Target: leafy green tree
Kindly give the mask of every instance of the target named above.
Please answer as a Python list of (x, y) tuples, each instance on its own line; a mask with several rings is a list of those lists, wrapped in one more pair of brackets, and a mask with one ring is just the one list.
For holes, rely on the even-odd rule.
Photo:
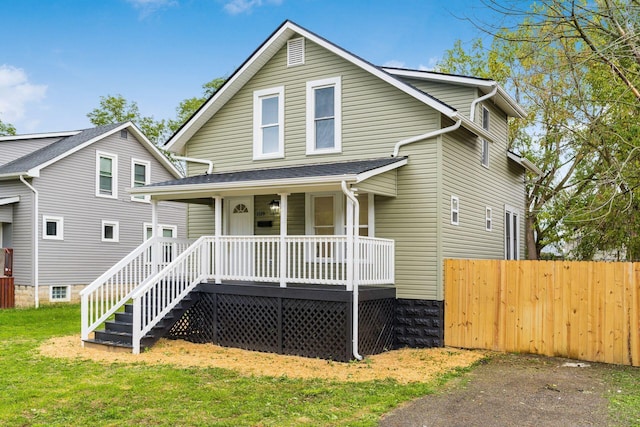
[(15, 135), (16, 135), (16, 128), (12, 125), (8, 123), (4, 123), (1, 119), (0, 122), (0, 136)]
[(176, 132), (210, 97), (214, 95), (217, 91), (225, 82), (227, 78), (219, 77), (206, 83), (202, 86), (203, 90), (203, 95), (199, 97), (194, 97), (183, 100), (176, 109), (176, 118), (168, 121), (168, 127), (172, 132)]

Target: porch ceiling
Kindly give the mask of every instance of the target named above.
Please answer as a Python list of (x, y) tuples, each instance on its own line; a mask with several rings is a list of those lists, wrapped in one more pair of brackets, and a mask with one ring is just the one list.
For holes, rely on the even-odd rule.
[(408, 157), (390, 157), (377, 159), (315, 164), (205, 174), (129, 189), (132, 195), (149, 195), (156, 200), (164, 200), (187, 201), (193, 203), (209, 203), (212, 197), (217, 196), (225, 197), (230, 196), (329, 191), (340, 191), (341, 182), (346, 181), (349, 185), (357, 184), (373, 177), (406, 165), (408, 161)]

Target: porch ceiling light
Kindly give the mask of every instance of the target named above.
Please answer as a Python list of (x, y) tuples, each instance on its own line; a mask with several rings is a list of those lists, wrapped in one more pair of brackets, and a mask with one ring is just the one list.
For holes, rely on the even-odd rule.
[(278, 215), (280, 212), (280, 201), (275, 199), (270, 202), (269, 201), (269, 206), (270, 212), (274, 215)]

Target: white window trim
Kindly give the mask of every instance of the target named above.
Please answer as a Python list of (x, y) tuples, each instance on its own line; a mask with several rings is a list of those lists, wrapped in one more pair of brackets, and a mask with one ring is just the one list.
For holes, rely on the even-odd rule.
[[(306, 154), (309, 155), (321, 154), (338, 153), (342, 152), (341, 138), (342, 134), (341, 118), (342, 114), (341, 103), (341, 77), (331, 78), (307, 82), (306, 87)], [(334, 133), (335, 139), (333, 148), (315, 149), (315, 90), (319, 88), (334, 86), (334, 127), (335, 125)]]
[(489, 232), (491, 232), (493, 223), (492, 218), (492, 208), (490, 207), (486, 207), (485, 212), (485, 230)]
[(488, 168), (489, 168), (490, 158), (490, 144), (488, 140), (482, 139), (481, 142), (482, 146), (481, 153), (481, 163), (483, 167)]
[[(253, 96), (253, 160), (284, 158), (284, 133), (285, 129), (284, 122), (284, 106), (285, 102), (284, 93), (284, 86), (254, 91)], [(262, 144), (263, 144), (262, 133), (262, 99), (267, 97), (278, 96), (278, 124), (279, 128), (278, 141), (278, 149), (276, 152), (264, 154)]]
[(481, 106), (482, 110), (481, 119), (482, 120), (481, 125), (483, 129), (489, 131), (490, 129), (490, 114), (489, 109), (484, 106)]
[[(513, 248), (513, 257), (509, 259), (520, 260), (520, 231), (521, 223), (523, 212), (520, 210), (508, 205), (505, 205), (503, 217), (503, 222), (505, 218), (507, 213), (511, 214), (510, 218), (512, 219), (515, 214), (517, 217), (517, 221), (516, 225), (515, 236), (517, 236), (517, 241)], [(505, 223), (504, 226), (503, 238), (504, 244), (504, 258), (507, 259), (507, 250), (506, 233), (506, 229), (507, 225)]]
[[(131, 188), (135, 188), (135, 167), (137, 164), (145, 166), (145, 185), (148, 185), (150, 182), (150, 173), (151, 165), (150, 161), (132, 158), (131, 165)], [(131, 201), (139, 202), (144, 203), (150, 203), (150, 195), (139, 196), (141, 195), (131, 195)]]
[[(49, 286), (49, 301), (52, 302), (69, 302), (71, 299), (71, 290), (69, 285), (53, 285)], [(54, 298), (53, 296), (53, 292), (54, 288), (66, 288), (65, 295), (67, 295), (63, 298)]]
[[(96, 197), (114, 199), (118, 199), (118, 157), (117, 155), (100, 151), (96, 151), (96, 186), (95, 193)], [(112, 195), (100, 194), (100, 157), (110, 158), (112, 161)]]
[[(104, 242), (119, 242), (119, 222), (117, 221), (102, 220), (101, 225), (101, 241)], [(113, 233), (114, 237), (111, 239), (106, 238), (105, 233), (105, 226), (112, 226), (114, 230), (113, 229)]]
[[(42, 220), (42, 238), (46, 240), (64, 240), (64, 221), (63, 217), (51, 216), (47, 216), (43, 215)], [(48, 236), (46, 233), (46, 226), (47, 222), (57, 222), (56, 232), (58, 233), (54, 236)]]
[[(169, 224), (157, 224), (158, 229), (160, 230), (167, 229), (172, 229), (174, 238), (178, 237), (177, 236), (178, 227), (177, 225)], [(152, 223), (145, 222), (143, 225), (143, 240), (147, 240), (147, 229), (152, 229)]]
[[(451, 196), (450, 207), (450, 221), (452, 225), (459, 225), (460, 221), (460, 210), (459, 197), (454, 195)], [(454, 220), (454, 213), (456, 217)]]

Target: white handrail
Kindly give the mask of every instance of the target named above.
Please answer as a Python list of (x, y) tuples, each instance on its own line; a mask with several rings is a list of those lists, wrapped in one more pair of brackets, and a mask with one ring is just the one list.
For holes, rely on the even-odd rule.
[(202, 236), (156, 274), (144, 281), (130, 296), (133, 302), (133, 320), (132, 343), (134, 354), (139, 354), (142, 338), (155, 326), (199, 283), (212, 276), (207, 259), (211, 259), (211, 255), (213, 248), (214, 238), (209, 236)]
[(126, 303), (130, 298), (132, 293), (137, 286), (151, 276), (156, 268), (152, 263), (151, 251), (156, 250), (161, 256), (157, 258), (164, 264), (169, 263), (172, 257), (177, 255), (188, 246), (189, 241), (184, 239), (160, 238), (148, 239), (86, 287), (80, 292), (81, 302), (81, 337), (83, 341), (89, 339), (89, 334), (105, 321)]

